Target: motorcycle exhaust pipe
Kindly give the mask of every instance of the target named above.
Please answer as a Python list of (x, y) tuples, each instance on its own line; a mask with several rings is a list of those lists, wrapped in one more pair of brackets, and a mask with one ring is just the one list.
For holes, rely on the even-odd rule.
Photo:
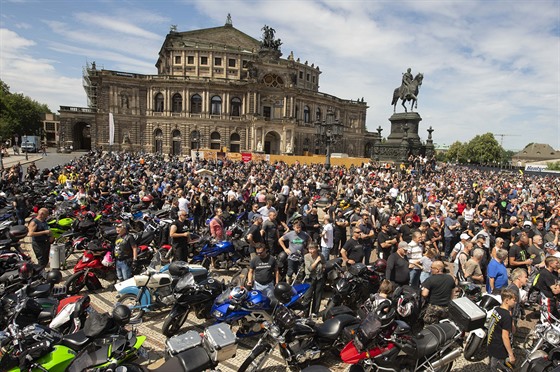
[(462, 353), (462, 348), (458, 347), (460, 348), (455, 349), (438, 360), (431, 364), (432, 369), (437, 369), (453, 361), (459, 357)]

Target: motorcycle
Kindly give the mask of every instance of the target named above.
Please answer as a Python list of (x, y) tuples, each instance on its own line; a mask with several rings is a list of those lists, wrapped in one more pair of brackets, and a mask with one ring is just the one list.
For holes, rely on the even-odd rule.
[[(47, 371), (58, 372), (91, 370), (89, 368), (108, 366), (116, 361), (120, 363), (130, 360), (138, 353), (143, 353), (141, 346), (146, 337), (142, 336), (136, 337), (134, 333), (126, 332), (123, 327), (129, 320), (118, 320), (105, 314), (88, 318), (83, 330), (71, 335), (65, 336), (54, 330), (38, 324), (32, 324), (22, 328), (16, 320), (7, 328), (7, 332), (0, 332), (0, 345), (2, 349), (0, 356), (0, 370), (11, 372), (28, 371), (32, 372)], [(18, 305), (18, 313), (28, 306), (24, 301)]]
[[(156, 256), (145, 272), (115, 285), (115, 288), (118, 293), (117, 297), (122, 304), (127, 306), (131, 309), (133, 321), (141, 318), (147, 312), (171, 306), (175, 303), (175, 297), (173, 294), (173, 288), (177, 283), (179, 278), (171, 275), (169, 271), (169, 265), (165, 265), (160, 269), (156, 271), (155, 267), (159, 261)], [(203, 267), (199, 265), (189, 265), (189, 273), (185, 275), (193, 275), (193, 283), (199, 283), (208, 277), (208, 271)], [(157, 251), (155, 255), (160, 255)]]
[(203, 247), (195, 254), (190, 263), (198, 263), (208, 269), (213, 257), (215, 260), (215, 268), (224, 269), (228, 270), (239, 262), (243, 258), (239, 253), (232, 242), (227, 240), (218, 242), (214, 241), (211, 237), (204, 237), (200, 239), (200, 244)]
[(487, 357), (487, 349), (486, 347), (488, 331), (491, 319), (491, 315), (494, 308), (501, 305), (501, 296), (486, 293), (482, 297), (478, 305), (486, 314), (486, 320), (483, 328), (476, 329), (470, 332), (466, 340), (464, 354), (465, 359), (469, 361), (480, 361)]
[(73, 295), (77, 294), (85, 287), (92, 291), (104, 288), (100, 282), (99, 278), (112, 282), (116, 282), (117, 277), (114, 267), (114, 263), (110, 254), (110, 246), (108, 242), (102, 242), (94, 240), (88, 244), (88, 248), (84, 253), (81, 259), (79, 259), (74, 268), (74, 274), (69, 277), (65, 284), (66, 290), (68, 294)]
[(162, 332), (165, 336), (169, 337), (176, 334), (182, 326), (186, 320), (190, 311), (193, 309), (198, 319), (210, 319), (213, 301), (226, 289), (224, 283), (209, 277), (197, 282), (194, 274), (187, 263), (179, 261), (171, 264), (169, 268), (170, 275), (180, 277), (173, 290), (173, 294), (175, 301), (171, 310), (163, 323)]
[(394, 309), (388, 310), (387, 305), (382, 304), (377, 310), (367, 315), (356, 331), (353, 338), (343, 349), (340, 354), (342, 362), (353, 365), (349, 370), (353, 372), (364, 371), (433, 371), (446, 372), (451, 371), (453, 363), (462, 353), (462, 332), (456, 324), (448, 320), (444, 320), (438, 324), (428, 326), (416, 335), (411, 336), (411, 328), (406, 323), (394, 319)]
[[(523, 344), (523, 348), (526, 352), (527, 356), (520, 366), (520, 371), (524, 372), (536, 370), (547, 370), (546, 368), (540, 369), (535, 367), (545, 365), (552, 367), (556, 367), (560, 366), (560, 355), (558, 351), (560, 347), (560, 322), (554, 318), (552, 322), (538, 323), (528, 334)], [(549, 313), (548, 317), (552, 317)]]
[(283, 294), (278, 293), (278, 289), (287, 283), (279, 283), (275, 289), (275, 296), (279, 302), (275, 307), (271, 321), (266, 321), (261, 324), (265, 332), (259, 340), (239, 369), (240, 372), (249, 371), (257, 371), (261, 369), (267, 359), (274, 350), (277, 345), (281, 355), (289, 367), (298, 367), (318, 359), (327, 351), (340, 350), (347, 341), (344, 329), (357, 323), (358, 319), (352, 315), (344, 314), (338, 315), (319, 325), (309, 319), (297, 317), (296, 312), (285, 306), (290, 302), (294, 292)]
[[(224, 322), (230, 324), (238, 323), (240, 327), (236, 334), (237, 337), (248, 337), (253, 336), (262, 332), (261, 323), (266, 320), (271, 321), (271, 316), (273, 309), (270, 299), (260, 291), (256, 290), (247, 291), (244, 287), (234, 287), (228, 289), (215, 299), (211, 312), (212, 316), (219, 322)], [(297, 307), (297, 303), (305, 294), (311, 285), (307, 284), (302, 284), (294, 285), (296, 293), (292, 298), (290, 302), (285, 305), (288, 307)]]
[(353, 265), (349, 266), (347, 271), (343, 275), (336, 283), (332, 297), (328, 301), (324, 313), (325, 315), (332, 308), (336, 306), (345, 305), (354, 310), (357, 310), (359, 305), (369, 298), (370, 293), (377, 293), (380, 285), (380, 277), (378, 273), (373, 270), (372, 266), (367, 266), (361, 263), (356, 263)]

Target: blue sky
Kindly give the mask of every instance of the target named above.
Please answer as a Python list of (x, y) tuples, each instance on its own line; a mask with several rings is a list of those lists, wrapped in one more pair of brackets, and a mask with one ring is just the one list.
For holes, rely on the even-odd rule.
[(414, 75), (421, 71), (425, 76), (419, 95), (418, 110), (422, 117), (420, 136), (426, 140), (428, 126), (435, 128), (434, 139), (437, 143), (450, 144), (456, 140), (468, 141), (478, 134), (489, 132), (504, 134), (503, 144), (506, 149), (520, 149), (530, 142), (547, 143), (560, 150), (560, 0), (440, 1), (362, 1), (358, 0), (330, 1), (295, 0), (269, 1), (236, 1), (224, 0), (160, 1), (0, 0), (0, 78), (9, 85), (12, 92), (21, 92), (57, 111), (60, 106), (86, 106), (86, 97), (82, 87), (81, 74), (86, 62), (96, 61), (99, 68), (155, 75), (157, 54), (171, 25), (177, 25), (178, 31), (221, 26), (230, 12), (234, 27), (258, 39), (265, 24), (274, 28), (281, 39), (284, 58), (293, 50), (295, 57), (321, 67), (320, 91), (348, 99), (364, 98), (370, 107), (367, 113), (367, 127), (372, 131), (380, 125), (388, 136), (390, 128), (388, 119), (393, 112), (390, 102), (393, 91), (400, 83), (402, 73), (410, 66)]

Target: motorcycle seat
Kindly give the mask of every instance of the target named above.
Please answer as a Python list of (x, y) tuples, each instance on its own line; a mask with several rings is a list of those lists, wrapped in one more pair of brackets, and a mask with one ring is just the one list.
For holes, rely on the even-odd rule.
[(50, 284), (39, 284), (39, 285), (32, 287), (30, 287), (28, 291), (28, 295), (29, 297), (38, 298), (44, 298), (49, 297), (52, 287)]
[(441, 324), (429, 325), (415, 336), (416, 346), (416, 358), (420, 358), (434, 353), (443, 345), (455, 336), (457, 329), (452, 325), (448, 323), (439, 323)]
[(149, 369), (153, 372), (190, 372), (207, 370), (213, 368), (214, 366), (208, 354), (204, 348), (199, 346), (183, 351), (167, 361), (157, 369)]
[(67, 335), (65, 335), (62, 339), (61, 344), (68, 347), (69, 348), (77, 351), (79, 350), (88, 343), (89, 339), (85, 334), (83, 330), (81, 330), (73, 334)]
[(327, 319), (324, 323), (320, 325), (315, 327), (316, 335), (322, 338), (332, 339), (336, 339), (344, 328), (348, 325), (359, 322), (355, 316), (347, 314), (342, 314), (333, 318)]

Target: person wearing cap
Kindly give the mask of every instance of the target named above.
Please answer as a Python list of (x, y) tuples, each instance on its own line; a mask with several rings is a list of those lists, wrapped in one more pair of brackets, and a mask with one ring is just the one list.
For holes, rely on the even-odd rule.
[(132, 266), (137, 258), (137, 245), (134, 237), (129, 232), (129, 227), (127, 223), (122, 223), (116, 226), (117, 232), (117, 238), (115, 242), (114, 256), (116, 263), (116, 273), (119, 281), (123, 281), (129, 279), (132, 275)]
[(409, 267), (409, 263), (407, 255), (408, 251), (408, 244), (403, 241), (398, 244), (397, 251), (393, 253), (387, 258), (386, 278), (400, 286), (407, 285), (410, 280)]
[(456, 262), (456, 258), (459, 253), (464, 249), (465, 245), (465, 244), (470, 238), (470, 236), (466, 233), (462, 233), (460, 236), (460, 241), (455, 245), (451, 254), (450, 261), (451, 262)]
[(546, 257), (553, 256), (559, 258), (560, 258), (560, 252), (558, 252), (557, 247), (554, 243), (550, 242), (544, 244), (544, 249)]
[(488, 265), (487, 279), (486, 287), (487, 293), (494, 293), (495, 291), (505, 287), (508, 285), (508, 273), (505, 264), (508, 254), (506, 250), (502, 249), (496, 249), (496, 257), (492, 258), (492, 259)]

